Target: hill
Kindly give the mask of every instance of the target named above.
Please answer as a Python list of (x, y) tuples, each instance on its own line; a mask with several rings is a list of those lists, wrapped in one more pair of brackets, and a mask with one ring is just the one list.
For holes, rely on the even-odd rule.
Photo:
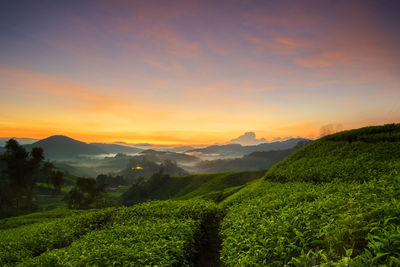
[(269, 180), (278, 181), (297, 181), (326, 182), (335, 180), (350, 181), (357, 181), (361, 182), (380, 177), (385, 174), (396, 173), (400, 172), (400, 124), (389, 124), (389, 125), (370, 127), (346, 131), (324, 137), (311, 143), (305, 147), (292, 154), (284, 160), (273, 167), (266, 173), (265, 178)]
[(246, 183), (259, 178), (265, 173), (265, 170), (260, 170), (258, 171), (234, 172), (207, 174), (198, 174), (179, 177), (171, 177), (166, 175), (158, 176), (154, 176), (148, 181), (142, 183), (138, 183), (132, 186), (122, 197), (122, 204), (129, 205), (136, 203), (154, 199), (160, 200), (171, 199), (187, 199), (195, 197), (202, 197), (219, 201), (231, 194), (241, 189)]
[(140, 155), (142, 155), (148, 160), (154, 161), (157, 162), (161, 162), (166, 160), (170, 160), (175, 161), (181, 163), (187, 163), (197, 161), (200, 159), (194, 156), (188, 155), (182, 153), (167, 151), (159, 151), (151, 149), (149, 149), (141, 152), (140, 151)]
[(142, 151), (142, 149), (129, 146), (119, 145), (115, 144), (99, 143), (90, 143), (90, 145), (94, 146), (99, 148), (107, 154), (116, 154), (121, 153), (130, 154), (134, 154), (138, 153)]
[(257, 152), (277, 150), (283, 150), (292, 148), (296, 146), (300, 142), (308, 141), (308, 139), (298, 138), (293, 138), (288, 140), (283, 141), (279, 141), (268, 143), (264, 143), (257, 145), (243, 146), (239, 144), (215, 145), (199, 149), (194, 149), (184, 152), (187, 153), (191, 153), (194, 155), (205, 155), (203, 156), (212, 155), (216, 155), (219, 157), (227, 157), (231, 158), (240, 157), (250, 153)]
[(55, 135), (38, 141), (32, 144), (25, 145), (26, 150), (30, 150), (34, 147), (40, 147), (44, 149), (45, 153), (45, 157), (49, 159), (69, 159), (83, 155), (97, 155), (106, 154), (129, 153), (137, 153), (143, 150), (136, 148), (113, 144), (97, 143), (90, 143), (90, 144), (76, 140), (66, 136), (60, 135)]
[(225, 172), (236, 171), (257, 170), (270, 168), (272, 166), (285, 158), (296, 150), (296, 148), (292, 148), (290, 149), (282, 150), (262, 151), (254, 152), (239, 158), (229, 159), (205, 160), (198, 163), (192, 167), (190, 169), (192, 173), (212, 173)]
[(398, 227), (400, 223), (400, 148), (400, 124), (391, 124), (382, 126), (368, 127), (339, 133), (321, 138), (300, 149), (267, 171), (264, 177), (224, 200), (221, 205), (226, 212), (226, 217), (222, 220), (220, 233), (223, 239), (220, 259), (226, 266), (240, 265), (249, 266), (267, 265), (322, 266), (400, 266), (400, 233)]
[(106, 153), (103, 150), (95, 146), (79, 141), (73, 139), (66, 136), (59, 135), (55, 135), (41, 140), (29, 145), (24, 145), (28, 151), (34, 147), (40, 147), (44, 149), (46, 158), (55, 159), (62, 159), (75, 157), (81, 155), (93, 155)]
[[(253, 172), (190, 175), (183, 177), (167, 177), (160, 172), (149, 180), (131, 187), (125, 195), (125, 205), (153, 199), (183, 199), (176, 200), (151, 201), (131, 206), (96, 210), (53, 220), (49, 218), (41, 224), (26, 218), (25, 222), (13, 221), (4, 223), (5, 227), (13, 225), (17, 227), (3, 230), (0, 237), (0, 262), (4, 265), (44, 266), (102, 264), (110, 265), (227, 266), (400, 266), (400, 154), (400, 124), (392, 124), (347, 131), (324, 137), (305, 146), (268, 170), (260, 180), (265, 171)], [(201, 261), (202, 255), (214, 255), (212, 261)], [(219, 205), (203, 199), (213, 199)]]

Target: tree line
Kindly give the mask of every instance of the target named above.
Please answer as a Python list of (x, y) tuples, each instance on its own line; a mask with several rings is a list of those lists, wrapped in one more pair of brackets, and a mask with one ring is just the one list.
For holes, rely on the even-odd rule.
[(42, 148), (36, 147), (29, 152), (14, 139), (11, 139), (6, 142), (5, 151), (0, 157), (0, 217), (7, 217), (31, 212), (38, 209), (33, 200), (35, 192), (35, 188), (38, 182), (43, 182), (49, 185), (51, 184), (55, 192), (59, 192), (64, 182), (64, 173), (56, 169), (52, 163), (44, 160), (44, 153)]

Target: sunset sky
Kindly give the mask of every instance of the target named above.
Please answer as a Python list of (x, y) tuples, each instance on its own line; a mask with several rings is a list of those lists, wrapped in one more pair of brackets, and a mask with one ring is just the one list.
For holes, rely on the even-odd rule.
[(394, 0), (270, 1), (231, 0), (227, 1), (133, 1), (8, 1), (0, 0), (0, 137), (24, 137), (43, 138), (58, 133), (84, 141), (124, 141), (133, 143), (144, 142), (159, 144), (209, 144), (225, 142), (250, 130), (267, 139), (290, 136), (318, 137), (324, 125), (339, 125), (345, 129), (400, 121), (400, 1)]

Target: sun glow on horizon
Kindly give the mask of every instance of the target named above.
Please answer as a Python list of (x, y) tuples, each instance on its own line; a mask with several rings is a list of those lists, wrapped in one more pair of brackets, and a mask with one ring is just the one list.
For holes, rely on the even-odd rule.
[(117, 0), (96, 5), (78, 3), (74, 1), (48, 3), (47, 7), (29, 1), (0, 3), (0, 106), (0, 136), (44, 138), (57, 133), (87, 142), (116, 142), (194, 145), (224, 143), (248, 131), (254, 131), (259, 136), (269, 140), (291, 136), (313, 138), (320, 136), (322, 127), (329, 124), (340, 124), (346, 129), (400, 121), (400, 56), (397, 51), (400, 44), (400, 23), (397, 18), (395, 1), (385, 0), (378, 3), (372, 1), (332, 2), (326, 3), (306, 0), (300, 4), (282, 1), (256, 2), (169, 1), (168, 6), (152, 0), (143, 2)]

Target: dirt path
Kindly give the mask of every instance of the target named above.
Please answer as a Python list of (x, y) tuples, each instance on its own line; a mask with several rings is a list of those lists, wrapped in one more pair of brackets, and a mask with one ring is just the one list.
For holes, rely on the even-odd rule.
[(208, 220), (202, 225), (202, 229), (203, 235), (201, 239), (200, 244), (199, 251), (195, 262), (195, 266), (210, 267), (216, 267), (221, 266), (219, 258), (220, 257), (221, 241), (219, 234), (219, 224), (222, 219), (221, 216), (216, 215)]

